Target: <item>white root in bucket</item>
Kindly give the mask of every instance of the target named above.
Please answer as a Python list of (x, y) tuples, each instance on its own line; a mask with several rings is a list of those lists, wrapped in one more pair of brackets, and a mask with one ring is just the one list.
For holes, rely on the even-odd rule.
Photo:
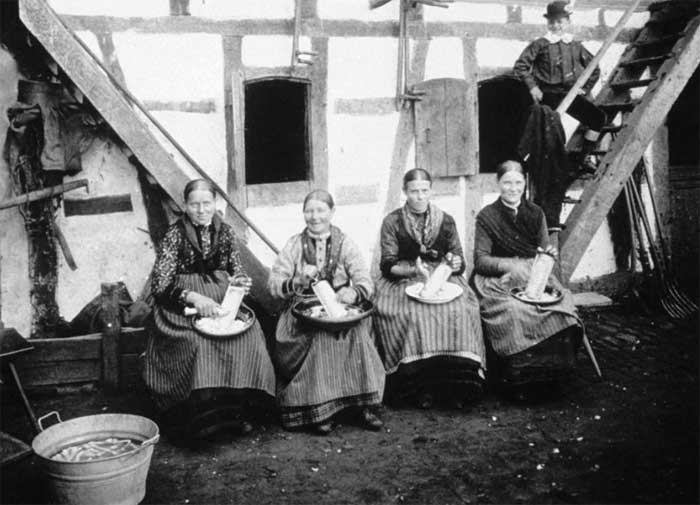
[(328, 281), (323, 280), (313, 284), (312, 288), (330, 318), (340, 318), (347, 315), (347, 311), (343, 304), (339, 303), (336, 297), (336, 294), (328, 282)]
[(102, 440), (93, 440), (80, 444), (70, 446), (51, 456), (51, 459), (58, 461), (69, 462), (91, 461), (119, 455), (138, 449), (139, 445), (130, 439), (107, 438)]

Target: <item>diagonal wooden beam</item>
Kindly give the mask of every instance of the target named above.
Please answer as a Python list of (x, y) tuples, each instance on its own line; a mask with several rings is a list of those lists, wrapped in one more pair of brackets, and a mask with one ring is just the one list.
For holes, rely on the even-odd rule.
[[(176, 162), (143, 120), (81, 45), (77, 42), (45, 0), (19, 0), (20, 19), (72, 81), (88, 99), (174, 202), (182, 202), (181, 194), (185, 185), (194, 175), (194, 171), (188, 172)], [(254, 280), (253, 295), (265, 308), (274, 313), (279, 308), (265, 288), (269, 271), (252, 253), (246, 246), (242, 245), (242, 262)], [(228, 212), (225, 220), (239, 230), (241, 223)]]
[(679, 40), (673, 50), (674, 54), (658, 70), (656, 80), (649, 85), (641, 102), (631, 113), (627, 119), (626, 125), (620, 132), (603, 159), (594, 180), (586, 187), (579, 203), (573, 210), (566, 222), (566, 227), (561, 236), (561, 257), (562, 276), (565, 281), (570, 278), (590, 243), (644, 152), (656, 131), (663, 123), (673, 104), (700, 63), (700, 17), (696, 17), (687, 26), (685, 36)]

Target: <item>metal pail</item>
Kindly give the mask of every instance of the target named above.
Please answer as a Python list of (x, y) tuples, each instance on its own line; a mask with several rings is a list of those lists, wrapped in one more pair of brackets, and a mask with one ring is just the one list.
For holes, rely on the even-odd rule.
[[(146, 479), (154, 447), (159, 438), (159, 427), (151, 420), (141, 416), (125, 414), (103, 414), (80, 417), (62, 422), (55, 411), (38, 420), (43, 431), (32, 440), (32, 448), (37, 455), (45, 478), (52, 503), (83, 505), (136, 505), (145, 497)], [(67, 447), (105, 438), (128, 438), (140, 444), (138, 448), (126, 453), (92, 461), (70, 462), (54, 460), (50, 458)], [(41, 421), (54, 414), (60, 422), (44, 429)]]

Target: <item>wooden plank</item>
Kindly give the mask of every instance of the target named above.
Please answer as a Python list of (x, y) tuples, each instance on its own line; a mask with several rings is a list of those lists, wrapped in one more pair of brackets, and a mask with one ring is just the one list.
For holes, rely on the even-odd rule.
[(79, 199), (71, 199), (65, 198), (63, 202), (63, 210), (66, 217), (78, 215), (92, 215), (113, 213), (126, 212), (133, 212), (133, 207), (131, 199), (131, 194), (110, 195), (99, 197)]
[(445, 108), (446, 92), (445, 79), (434, 79), (416, 84), (414, 88), (424, 94), (421, 100), (414, 103), (415, 117), (415, 146), (416, 166), (426, 169), (436, 178), (448, 176), (447, 135), (448, 126), (445, 122)]
[(18, 373), (22, 379), (23, 386), (28, 387), (33, 386), (60, 385), (73, 383), (92, 382), (99, 381), (101, 376), (101, 368), (99, 360), (65, 360), (67, 361), (49, 362), (27, 363), (17, 364)]
[(293, 67), (289, 66), (277, 67), (257, 67), (245, 66), (244, 71), (246, 81), (269, 78), (280, 77), (288, 77), (311, 80), (312, 76), (312, 69), (308, 66), (297, 65)]
[[(107, 26), (112, 32), (157, 33), (211, 33), (233, 36), (258, 35), (293, 35), (293, 20), (266, 20), (262, 19), (218, 20), (196, 17), (155, 17), (151, 18), (63, 15), (62, 17), (74, 31), (92, 30), (97, 26)], [(524, 41), (530, 41), (542, 35), (543, 28), (542, 24), (527, 24), (505, 23), (505, 18), (503, 23), (488, 23), (463, 21), (449, 22), (429, 22), (425, 25), (431, 37), (463, 37), (466, 32), (475, 37), (502, 38)], [(319, 19), (309, 18), (303, 20), (301, 24), (302, 33), (311, 37), (397, 37), (399, 24), (395, 21), (369, 21), (345, 19)], [(576, 26), (573, 31), (578, 39), (596, 41), (604, 40), (610, 29), (604, 26), (588, 27)], [(629, 43), (637, 33), (637, 29), (625, 29), (621, 34), (617, 41)]]
[[(190, 178), (158, 140), (104, 73), (94, 62), (86, 51), (70, 34), (43, 0), (19, 0), (21, 20), (95, 107), (173, 201), (180, 202), (182, 190)], [(254, 279), (252, 294), (262, 306), (273, 313), (280, 309), (279, 301), (273, 299), (266, 288), (269, 271), (252, 253), (245, 245), (241, 243), (241, 259), (248, 272)], [(238, 217), (228, 211), (225, 221), (238, 230), (242, 226)], [(112, 28), (110, 23), (102, 17), (101, 22)], [(178, 17), (174, 19), (187, 21), (187, 17)]]
[(313, 58), (313, 65), (311, 71), (311, 100), (308, 120), (310, 141), (311, 145), (312, 182), (313, 188), (328, 189), (328, 150), (327, 127), (327, 99), (328, 61), (328, 39), (324, 37), (312, 37), (311, 42), (311, 49), (318, 53)]
[(311, 189), (311, 181), (299, 181), (278, 183), (247, 185), (245, 189), (247, 199), (249, 207), (262, 206), (276, 206), (301, 202)]
[(41, 339), (32, 339), (30, 342), (34, 349), (23, 356), (16, 359), (16, 364), (24, 366), (30, 363), (48, 363), (72, 360), (99, 360), (101, 356), (101, 342), (102, 338), (100, 334), (65, 338)]
[(597, 307), (606, 307), (612, 305), (612, 299), (602, 294), (595, 292), (580, 292), (578, 293), (573, 293), (572, 297), (574, 304), (578, 307), (584, 307), (588, 308)]
[(115, 391), (119, 386), (119, 358), (120, 352), (119, 347), (120, 333), (121, 327), (119, 305), (119, 289), (120, 285), (117, 283), (102, 283), (101, 288), (101, 309), (99, 317), (102, 328), (102, 381), (104, 386), (109, 390)]
[(476, 38), (469, 36), (462, 39), (464, 79), (466, 83), (465, 96), (466, 101), (465, 112), (465, 117), (471, 122), (463, 129), (466, 136), (465, 142), (464, 163), (463, 165), (466, 175), (475, 175), (479, 173), (479, 129), (478, 120), (479, 116), (478, 99), (478, 86), (479, 68), (477, 59)]
[(375, 98), (337, 98), (334, 103), (333, 110), (334, 114), (361, 115), (386, 115), (396, 113), (395, 97), (377, 97)]
[[(242, 41), (240, 37), (225, 36), (222, 40), (223, 60), (224, 111), (225, 123), (227, 171), (227, 185), (226, 189), (229, 196), (240, 208), (246, 208), (247, 204), (245, 193), (243, 190), (245, 182), (245, 160), (242, 115), (242, 108), (244, 104), (242, 76)], [(240, 235), (244, 234), (244, 228), (240, 227), (235, 231)]]
[(570, 278), (588, 246), (642, 155), (659, 126), (663, 123), (672, 106), (700, 62), (700, 18), (696, 17), (688, 26), (685, 37), (679, 40), (674, 49), (677, 56), (666, 61), (658, 71), (658, 79), (649, 86), (640, 104), (629, 116), (627, 122), (628, 126), (623, 128), (602, 161), (594, 180), (584, 191), (581, 198), (581, 203), (577, 205), (567, 219), (566, 227), (561, 236), (561, 255), (562, 275), (565, 282)]
[(194, 101), (173, 101), (151, 100), (144, 100), (143, 103), (146, 109), (150, 111), (169, 111), (206, 114), (216, 112), (217, 109), (215, 99), (211, 98)]

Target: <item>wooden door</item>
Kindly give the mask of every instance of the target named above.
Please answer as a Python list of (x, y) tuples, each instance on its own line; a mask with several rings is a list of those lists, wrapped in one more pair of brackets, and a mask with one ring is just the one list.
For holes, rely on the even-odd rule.
[(478, 174), (478, 121), (476, 83), (469, 83), (465, 80), (450, 78), (428, 80), (416, 85), (413, 89), (425, 93), (420, 101), (415, 101), (416, 165), (429, 171), (436, 177), (448, 177)]

